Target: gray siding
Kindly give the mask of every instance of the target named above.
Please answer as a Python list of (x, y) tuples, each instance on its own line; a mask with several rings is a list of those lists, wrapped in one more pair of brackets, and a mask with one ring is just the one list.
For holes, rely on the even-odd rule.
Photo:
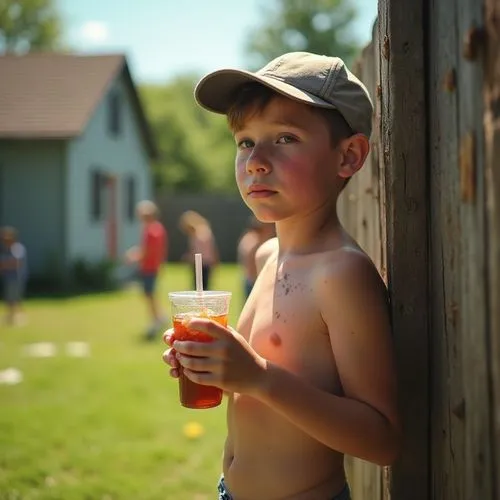
[[(129, 221), (126, 216), (125, 179), (130, 175), (136, 179), (137, 199), (143, 199), (152, 197), (151, 176), (147, 152), (141, 138), (139, 127), (132, 107), (125, 82), (120, 78), (114, 82), (94, 113), (83, 135), (73, 140), (70, 145), (68, 153), (69, 174), (67, 180), (68, 205), (67, 232), (67, 247), (71, 261), (81, 257), (91, 260), (99, 260), (107, 257), (106, 226), (105, 219), (93, 221), (91, 215), (91, 172), (94, 168), (117, 177), (118, 251), (120, 256), (130, 246), (138, 242), (140, 228), (137, 221)], [(111, 92), (119, 92), (122, 110), (121, 134), (113, 138), (108, 129), (109, 97)]]
[(64, 210), (63, 185), (65, 176), (64, 167), (65, 145), (62, 141), (0, 141), (0, 225), (14, 225), (20, 233), (20, 239), (27, 247), (30, 270), (35, 273), (43, 271), (55, 262), (64, 262), (65, 257), (64, 246), (64, 227), (63, 218)]

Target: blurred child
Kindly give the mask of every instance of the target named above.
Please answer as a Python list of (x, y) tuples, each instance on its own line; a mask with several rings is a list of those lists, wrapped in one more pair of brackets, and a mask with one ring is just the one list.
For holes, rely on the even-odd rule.
[(266, 241), (275, 235), (274, 224), (260, 222), (253, 214), (249, 219), (248, 228), (239, 241), (237, 250), (238, 260), (243, 270), (244, 276), (244, 297), (248, 298), (255, 282), (258, 272), (256, 257), (257, 249)]
[(1, 246), (0, 253), (0, 273), (2, 278), (4, 291), (4, 298), (7, 304), (7, 310), (6, 323), (19, 325), (24, 323), (26, 319), (22, 309), (22, 303), (28, 276), (26, 247), (18, 241), (18, 234), (16, 229), (12, 227), (4, 227), (0, 229)]
[(158, 274), (162, 264), (167, 258), (167, 234), (165, 228), (158, 220), (158, 210), (156, 205), (147, 199), (138, 203), (136, 210), (137, 215), (142, 224), (142, 241), (140, 246), (133, 247), (126, 252), (125, 258), (128, 263), (137, 263), (139, 266), (139, 272), (147, 305), (150, 313), (151, 322), (146, 332), (146, 339), (153, 339), (167, 321), (167, 318), (161, 313), (155, 293)]
[(202, 254), (203, 264), (202, 268), (203, 274), (203, 289), (208, 290), (210, 286), (210, 282), (211, 272), (214, 266), (218, 264), (219, 258), (216, 242), (209, 221), (195, 211), (189, 210), (182, 214), (179, 221), (179, 227), (184, 234), (188, 237), (188, 249), (182, 259), (193, 264), (193, 287), (196, 287), (196, 280), (194, 264), (194, 256), (197, 252)]

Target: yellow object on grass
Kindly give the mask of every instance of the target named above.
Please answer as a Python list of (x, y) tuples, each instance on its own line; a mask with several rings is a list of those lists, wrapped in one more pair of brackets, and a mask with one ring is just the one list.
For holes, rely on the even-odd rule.
[(192, 439), (196, 439), (203, 435), (204, 433), (204, 429), (202, 425), (197, 422), (189, 422), (184, 425), (183, 429), (183, 433), (187, 438)]

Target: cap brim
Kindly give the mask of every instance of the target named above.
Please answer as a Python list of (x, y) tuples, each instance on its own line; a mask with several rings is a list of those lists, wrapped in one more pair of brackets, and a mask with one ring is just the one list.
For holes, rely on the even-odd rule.
[(244, 70), (228, 69), (222, 69), (210, 73), (200, 80), (196, 87), (194, 92), (196, 101), (204, 108), (210, 111), (222, 114), (226, 114), (233, 102), (235, 97), (235, 92), (237, 88), (246, 83), (253, 82), (257, 82), (270, 88), (281, 94), (298, 101), (314, 106), (332, 109), (336, 109), (335, 106), (320, 98), (275, 78), (255, 74)]

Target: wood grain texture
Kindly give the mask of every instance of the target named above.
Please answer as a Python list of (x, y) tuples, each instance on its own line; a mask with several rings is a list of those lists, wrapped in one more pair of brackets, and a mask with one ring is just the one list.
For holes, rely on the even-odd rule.
[(385, 173), (388, 277), (400, 388), (400, 400), (404, 429), (404, 446), (402, 455), (392, 468), (391, 497), (396, 500), (421, 500), (429, 497), (429, 376), (428, 251), (428, 237), (427, 146), (425, 84), (426, 68), (424, 57), (424, 3), (407, 0), (380, 0), (379, 5), (379, 35), (381, 50), (380, 67), (382, 99), (380, 131), (381, 149), (381, 161)]
[(458, 112), (458, 97), (456, 75), (459, 54), (456, 27), (456, 14), (457, 6), (455, 0), (432, 0), (429, 5), (429, 46), (433, 48), (429, 55), (428, 77), (429, 85), (428, 101), (429, 117), (430, 214), (431, 292), (431, 329), (432, 333), (431, 354), (431, 498), (446, 500), (465, 500), (465, 425), (461, 410), (464, 399), (463, 378), (463, 354), (461, 304), (461, 266), (460, 173), (457, 167), (459, 161)]
[(488, 281), (489, 301), (489, 335), (487, 348), (489, 356), (491, 386), (490, 391), (491, 395), (490, 410), (492, 452), (493, 498), (500, 500), (500, 171), (498, 167), (498, 163), (500, 156), (500, 3), (496, 0), (486, 0), (484, 25), (485, 29), (484, 77), (483, 98), (484, 102), (485, 170), (486, 187), (485, 191), (486, 199), (486, 215), (487, 219), (486, 236), (488, 245), (487, 260), (488, 270), (486, 277)]
[[(496, 0), (428, 0), (422, 4), (405, 0), (380, 0), (376, 43), (364, 49), (357, 71), (370, 87), (376, 107), (374, 122), (376, 130), (368, 169), (348, 186), (342, 207), (352, 231), (376, 263), (390, 290), (405, 433), (404, 454), (392, 468), (380, 469), (360, 461), (347, 460), (355, 500), (421, 500), (500, 500), (500, 170), (498, 163), (500, 156), (500, 2)], [(377, 182), (376, 200), (366, 196)]]
[(476, 0), (464, 0), (457, 3), (458, 62), (457, 69), (458, 121), (457, 125), (460, 157), (459, 164), (462, 178), (460, 212), (460, 242), (462, 258), (461, 275), (461, 299), (460, 303), (463, 367), (464, 372), (465, 426), (465, 499), (492, 498), (492, 466), (490, 424), (490, 394), (488, 352), (488, 304), (485, 276), (486, 267), (485, 184), (483, 119), (484, 114), (483, 99), (483, 70), (479, 54), (483, 48), (470, 44), (478, 44), (478, 31), (483, 25), (483, 3)]
[[(386, 279), (385, 264), (385, 219), (381, 214), (382, 209), (381, 205), (380, 188), (381, 182), (379, 164), (379, 138), (378, 121), (379, 113), (377, 97), (378, 79), (378, 43), (376, 26), (374, 32), (371, 43), (367, 45), (354, 65), (353, 70), (358, 77), (365, 83), (374, 103), (373, 130), (370, 142), (371, 151), (361, 171), (357, 173), (344, 190), (339, 201), (339, 215), (348, 231), (352, 234), (374, 262), (383, 278)], [(382, 500), (384, 475), (382, 468), (364, 461), (346, 457), (346, 467), (353, 498), (359, 499)]]

